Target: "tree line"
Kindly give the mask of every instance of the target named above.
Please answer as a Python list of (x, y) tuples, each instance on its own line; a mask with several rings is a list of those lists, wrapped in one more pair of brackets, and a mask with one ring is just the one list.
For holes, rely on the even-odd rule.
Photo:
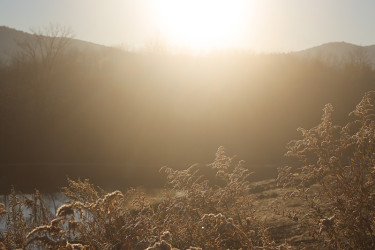
[[(302, 60), (292, 54), (273, 54), (257, 55), (246, 53), (213, 53), (205, 56), (175, 55), (155, 53), (128, 52), (112, 48), (103, 48), (95, 50), (74, 49), (71, 45), (75, 41), (69, 30), (58, 28), (36, 32), (32, 42), (20, 43), (22, 53), (16, 56), (11, 64), (0, 67), (0, 127), (1, 191), (6, 192), (13, 183), (17, 189), (31, 190), (36, 186), (43, 191), (52, 190), (64, 184), (66, 176), (88, 178), (105, 187), (121, 187), (139, 185), (153, 187), (161, 185), (161, 178), (154, 176), (163, 165), (181, 169), (195, 162), (207, 162), (218, 146), (223, 145), (230, 152), (236, 153), (247, 162), (254, 174), (252, 178), (258, 179), (276, 176), (275, 167), (284, 164), (285, 144), (297, 135), (296, 127), (312, 127), (319, 118), (324, 105), (329, 102), (336, 106), (335, 121), (345, 123), (349, 111), (353, 109), (366, 91), (373, 89), (375, 74), (369, 64), (354, 61), (339, 67), (329, 66), (318, 60)], [(41, 182), (42, 176), (48, 176), (50, 182)]]

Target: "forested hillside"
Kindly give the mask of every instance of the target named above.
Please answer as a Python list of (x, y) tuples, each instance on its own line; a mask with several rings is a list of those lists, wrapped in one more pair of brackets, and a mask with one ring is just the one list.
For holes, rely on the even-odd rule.
[[(223, 145), (230, 152), (238, 154), (255, 173), (252, 178), (257, 179), (275, 176), (277, 172), (268, 170), (283, 164), (286, 143), (297, 135), (296, 128), (316, 125), (325, 103), (332, 102), (336, 110), (334, 119), (341, 124), (347, 119), (347, 113), (355, 107), (365, 91), (373, 89), (375, 73), (368, 64), (350, 62), (342, 67), (329, 66), (317, 60), (303, 60), (292, 54), (271, 54), (257, 55), (249, 53), (220, 52), (197, 56), (164, 54), (157, 50), (145, 52), (129, 52), (104, 47), (99, 50), (77, 50), (67, 49), (50, 63), (30, 60), (26, 57), (16, 58), (11, 64), (0, 67), (0, 134), (1, 190), (8, 190), (12, 183), (21, 189), (29, 190), (36, 186), (45, 190), (52, 189), (64, 183), (66, 176), (88, 178), (103, 186), (123, 186), (136, 185), (157, 186), (161, 183), (156, 174), (162, 165), (181, 168), (196, 162), (207, 162), (218, 146)], [(49, 182), (38, 180), (47, 174)]]

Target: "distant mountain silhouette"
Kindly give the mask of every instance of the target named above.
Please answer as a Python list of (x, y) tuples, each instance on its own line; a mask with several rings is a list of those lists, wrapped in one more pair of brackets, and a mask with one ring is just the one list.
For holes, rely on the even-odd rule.
[(365, 63), (369, 64), (373, 68), (375, 68), (375, 45), (365, 46), (361, 46), (353, 44), (342, 42), (331, 42), (333, 43), (328, 43), (318, 46), (294, 53), (299, 57), (305, 59), (309, 59), (320, 60), (329, 64), (333, 66), (341, 66), (348, 63)]
[[(12, 59), (15, 56), (20, 52), (21, 48), (18, 44), (26, 42), (31, 39), (33, 35), (29, 33), (21, 31), (11, 28), (4, 26), (0, 26), (0, 63), (8, 64)], [(70, 49), (81, 50), (79, 51), (86, 50), (100, 50), (107, 47), (105, 46), (89, 42), (76, 39), (73, 39), (70, 46)]]
[[(309, 60), (316, 60), (325, 62), (332, 66), (341, 66), (348, 63), (359, 62), (368, 64), (373, 68), (375, 68), (375, 45), (365, 46), (361, 46), (344, 42), (333, 42), (324, 44), (304, 50), (291, 53), (295, 55), (299, 58)], [(20, 52), (21, 48), (19, 44), (32, 38), (32, 34), (4, 26), (0, 26), (0, 64), (3, 63), (8, 64), (12, 58)], [(71, 45), (71, 49), (84, 50), (100, 50), (108, 47), (101, 45), (76, 39), (73, 39)]]

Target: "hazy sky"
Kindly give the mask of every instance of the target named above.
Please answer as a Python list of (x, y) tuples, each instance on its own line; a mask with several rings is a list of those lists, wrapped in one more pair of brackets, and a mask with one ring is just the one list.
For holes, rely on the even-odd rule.
[(162, 40), (172, 46), (197, 48), (199, 49), (232, 47), (249, 48), (259, 51), (285, 51), (298, 50), (322, 44), (327, 42), (342, 41), (363, 45), (375, 44), (375, 1), (371, 0), (350, 1), (346, 0), (237, 0), (202, 0), (198, 1), (194, 0), (183, 1), (174, 0), (27, 0), (0, 0), (0, 24), (25, 31), (34, 28), (46, 26), (50, 23), (56, 23), (71, 27), (75, 34), (76, 38), (106, 45), (115, 46), (122, 44), (127, 47), (140, 47), (157, 39)]

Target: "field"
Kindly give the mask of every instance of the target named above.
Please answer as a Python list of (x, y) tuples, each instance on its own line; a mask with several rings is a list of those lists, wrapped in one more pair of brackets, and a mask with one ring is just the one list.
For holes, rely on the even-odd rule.
[[(26, 39), (18, 47), (18, 53), (0, 65), (0, 228), (0, 249), (251, 249), (375, 249), (375, 68), (370, 59), (372, 48), (342, 43), (327, 44), (299, 52), (268, 54), (257, 54), (247, 51), (213, 51), (197, 55), (189, 53), (171, 53), (155, 48), (145, 51), (112, 48), (73, 39), (68, 29), (54, 25), (31, 34), (0, 26), (0, 33), (6, 36), (8, 43), (15, 46), (9, 34)], [(346, 60), (338, 61), (309, 56), (331, 49), (336, 52), (347, 51)]]

